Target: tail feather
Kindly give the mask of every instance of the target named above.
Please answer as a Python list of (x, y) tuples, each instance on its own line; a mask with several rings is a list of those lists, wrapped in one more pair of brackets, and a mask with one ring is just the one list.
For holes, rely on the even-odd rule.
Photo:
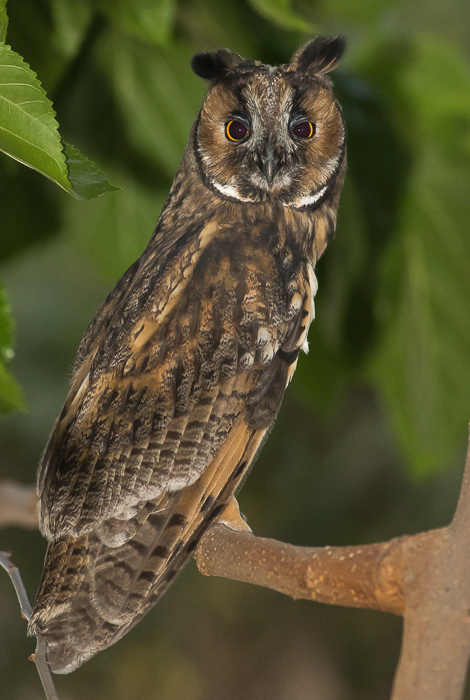
[(220, 514), (239, 485), (251, 462), (264, 435), (264, 430), (250, 431), (241, 418), (232, 429), (230, 436), (202, 477), (192, 485), (165, 497), (165, 502), (149, 504), (133, 519), (129, 540), (118, 546), (112, 546), (114, 536), (112, 527), (100, 532), (105, 542), (95, 533), (79, 538), (67, 536), (49, 545), (46, 556), (46, 565), (34, 611), (29, 624), (29, 633), (42, 636), (46, 640), (48, 660), (52, 670), (57, 673), (71, 672), (96, 653), (118, 641), (140, 620), (165, 592), (191, 555), (205, 530)]

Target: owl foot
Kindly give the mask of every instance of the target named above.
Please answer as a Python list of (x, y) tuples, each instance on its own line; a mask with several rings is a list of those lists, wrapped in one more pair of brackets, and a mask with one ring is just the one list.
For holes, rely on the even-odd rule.
[(237, 499), (233, 496), (216, 522), (224, 524), (232, 530), (241, 531), (245, 531), (252, 532), (244, 516), (240, 513), (239, 506)]

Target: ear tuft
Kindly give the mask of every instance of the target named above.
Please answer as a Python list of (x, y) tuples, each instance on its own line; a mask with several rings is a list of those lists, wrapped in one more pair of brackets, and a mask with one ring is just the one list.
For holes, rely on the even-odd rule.
[(345, 40), (341, 37), (326, 37), (320, 36), (309, 43), (300, 48), (294, 55), (291, 62), (292, 69), (309, 74), (325, 74), (334, 69), (340, 61), (344, 53), (346, 46)]
[(231, 70), (235, 68), (245, 59), (228, 49), (222, 49), (216, 52), (201, 53), (194, 56), (191, 61), (191, 66), (196, 75), (204, 79), (213, 81), (222, 78)]

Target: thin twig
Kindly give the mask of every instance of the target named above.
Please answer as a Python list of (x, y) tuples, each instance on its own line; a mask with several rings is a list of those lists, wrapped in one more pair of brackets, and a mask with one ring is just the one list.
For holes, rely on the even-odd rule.
[(53, 681), (48, 663), (47, 664), (46, 649), (46, 643), (43, 638), (38, 636), (37, 641), (36, 650), (33, 656), (33, 660), (36, 666), (45, 694), (47, 700), (59, 700)]
[[(31, 655), (30, 659), (35, 663), (45, 694), (46, 700), (59, 700), (47, 662), (46, 651), (46, 643), (42, 638), (38, 637), (35, 653)], [(29, 620), (32, 610), (19, 570), (11, 561), (7, 552), (0, 552), (0, 564), (7, 572), (12, 582), (19, 602), (22, 615), (26, 620)]]
[(0, 552), (0, 564), (7, 572), (11, 579), (18, 599), (23, 618), (28, 621), (32, 612), (32, 608), (30, 603), (18, 568), (13, 564), (9, 558), (9, 554), (5, 552)]

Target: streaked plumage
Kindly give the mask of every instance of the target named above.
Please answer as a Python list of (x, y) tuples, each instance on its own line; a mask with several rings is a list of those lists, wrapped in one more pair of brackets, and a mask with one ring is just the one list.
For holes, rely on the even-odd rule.
[(340, 39), (317, 39), (298, 51), (291, 63), (274, 69), (225, 50), (193, 58), (194, 72), (211, 82), (208, 94), (193, 128), (183, 159), (151, 241), (140, 259), (127, 271), (97, 313), (78, 350), (67, 400), (45, 451), (39, 475), (41, 528), (49, 541), (44, 571), (29, 630), (46, 638), (51, 669), (62, 674), (74, 669), (95, 653), (119, 640), (153, 606), (193, 551), (207, 526), (222, 514), (250, 466), (266, 432), (274, 420), (302, 349), (307, 350), (307, 330), (314, 316), (315, 264), (335, 232), (337, 208), (346, 168), (344, 123), (325, 73), (335, 67), (345, 47)]

